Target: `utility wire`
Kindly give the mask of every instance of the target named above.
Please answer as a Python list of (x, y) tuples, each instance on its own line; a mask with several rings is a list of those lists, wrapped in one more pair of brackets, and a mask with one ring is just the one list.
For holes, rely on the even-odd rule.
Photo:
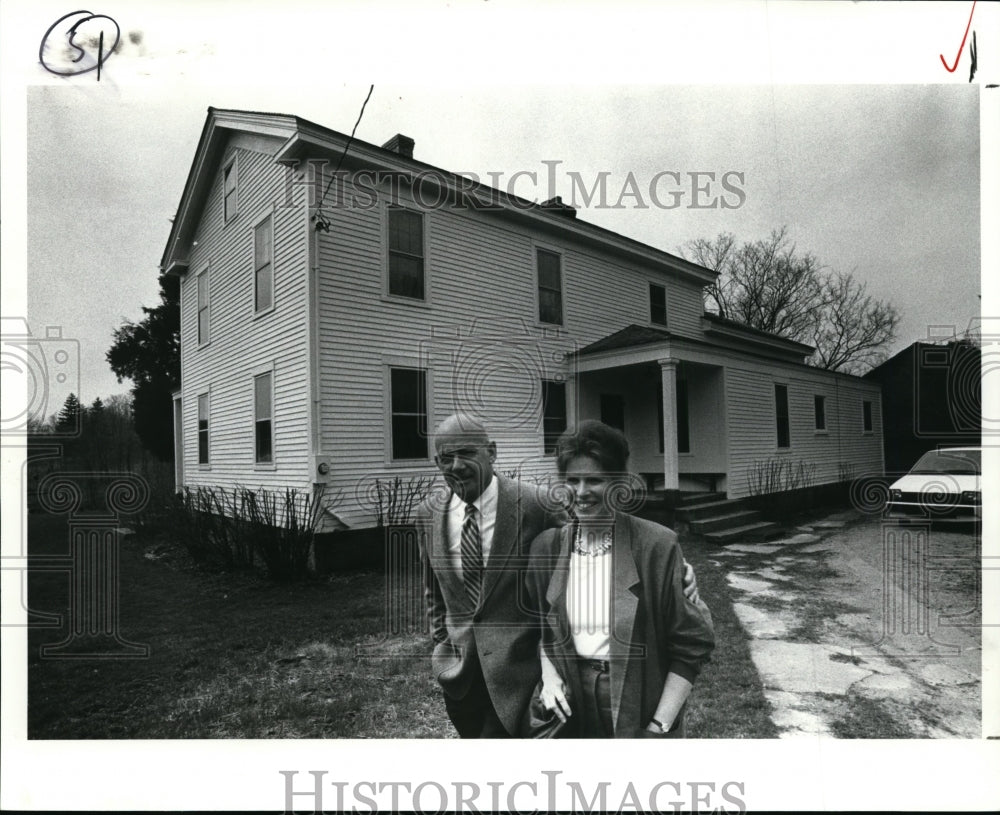
[(362, 105), (356, 122), (343, 151), (323, 193), (317, 206), (317, 214), (313, 216), (321, 221), (318, 227), (328, 231), (329, 224), (326, 222), (321, 213), (325, 197), (338, 173), (349, 150), (357, 129), (362, 119), (365, 109), (374, 89), (374, 84), (372, 84)]

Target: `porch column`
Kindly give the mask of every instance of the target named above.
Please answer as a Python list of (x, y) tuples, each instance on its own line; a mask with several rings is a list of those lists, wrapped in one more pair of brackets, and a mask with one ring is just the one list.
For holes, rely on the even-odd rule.
[(574, 372), (566, 373), (565, 379), (566, 413), (567, 427), (577, 427), (579, 423), (578, 408), (578, 397), (579, 375)]
[(676, 380), (678, 360), (669, 358), (658, 360), (661, 370), (663, 411), (664, 467), (664, 488), (668, 495), (675, 494), (679, 489), (679, 462), (677, 432), (677, 413)]

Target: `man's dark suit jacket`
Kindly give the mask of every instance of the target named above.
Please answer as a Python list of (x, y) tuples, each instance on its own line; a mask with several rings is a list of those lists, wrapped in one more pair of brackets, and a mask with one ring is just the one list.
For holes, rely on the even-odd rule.
[(454, 570), (448, 550), (446, 502), (430, 500), (421, 506), (416, 515), (426, 599), (434, 643), (432, 668), (445, 693), (458, 700), (464, 696), (480, 664), (485, 682), (498, 717), (511, 735), (517, 735), (520, 721), (540, 674), (539, 654), (540, 619), (528, 600), (526, 585), (529, 546), (535, 537), (546, 529), (562, 525), (566, 516), (544, 499), (539, 488), (496, 475), (498, 486), (496, 521), (478, 609), (471, 607), (461, 575)]

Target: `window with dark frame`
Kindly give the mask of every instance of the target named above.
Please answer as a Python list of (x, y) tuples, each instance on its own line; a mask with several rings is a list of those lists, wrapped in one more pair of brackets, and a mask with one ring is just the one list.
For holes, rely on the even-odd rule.
[(775, 384), (774, 389), (777, 443), (777, 447), (781, 449), (790, 447), (790, 434), (788, 400), (788, 393), (787, 386), (782, 384)]
[(567, 428), (567, 417), (566, 386), (565, 382), (550, 380), (542, 380), (543, 449), (545, 454), (554, 454), (557, 440)]
[(825, 397), (820, 395), (814, 395), (814, 402), (815, 429), (818, 431), (826, 431), (825, 408)]
[(229, 163), (224, 170), (224, 178), (223, 182), (224, 196), (224, 222), (230, 221), (236, 214), (238, 210), (238, 188), (237, 183), (238, 179), (235, 159)]
[(561, 270), (561, 257), (557, 253), (542, 249), (536, 249), (536, 257), (538, 285), (539, 322), (559, 325), (563, 325)]
[(688, 393), (688, 383), (686, 379), (677, 378), (676, 383), (677, 421), (678, 453), (690, 453), (690, 439)]
[(210, 301), (209, 271), (207, 268), (197, 277), (197, 321), (198, 343), (200, 345), (207, 343), (209, 339)]
[(650, 311), (650, 322), (658, 325), (667, 326), (666, 295), (665, 287), (661, 285), (650, 283), (649, 286)]
[(265, 219), (254, 228), (254, 285), (255, 313), (271, 308), (273, 304), (273, 228), (272, 215)]
[(389, 266), (388, 293), (391, 295), (421, 300), (425, 298), (424, 254), (423, 237), (423, 214), (400, 207), (388, 207), (388, 244)]
[(254, 377), (254, 414), (255, 436), (255, 462), (260, 463), (273, 463), (272, 373), (268, 372)]
[[(678, 453), (690, 453), (690, 436), (687, 379), (676, 379), (676, 401), (677, 437)], [(664, 428), (663, 395), (662, 386), (656, 388), (657, 425), (658, 447), (659, 453), (663, 454), (665, 449), (664, 438)]]
[(423, 460), (428, 458), (426, 379), (426, 372), (422, 369), (414, 368), (394, 367), (390, 369), (391, 460)]
[(865, 400), (862, 402), (863, 422), (863, 432), (872, 432), (873, 428), (872, 417), (872, 402)]
[(198, 395), (197, 406), (198, 404), (198, 416), (197, 420), (198, 434), (198, 462), (201, 466), (210, 464), (209, 455), (209, 395), (205, 393)]
[(600, 420), (605, 424), (618, 429), (623, 432), (625, 431), (625, 412), (624, 397), (619, 394), (601, 394), (600, 399)]

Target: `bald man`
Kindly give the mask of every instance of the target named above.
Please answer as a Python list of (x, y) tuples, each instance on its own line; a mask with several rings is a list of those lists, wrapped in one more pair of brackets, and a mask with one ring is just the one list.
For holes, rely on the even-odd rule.
[(444, 506), (427, 501), (417, 512), (421, 555), (434, 649), (431, 664), (443, 691), (447, 713), (461, 738), (503, 738), (517, 735), (521, 718), (540, 675), (538, 620), (528, 607), (525, 583), (528, 552), (532, 540), (545, 529), (563, 524), (565, 513), (544, 505), (538, 488), (495, 474), (496, 447), (483, 426), (471, 417), (457, 413), (444, 420), (435, 431), (435, 460), (451, 492)]

